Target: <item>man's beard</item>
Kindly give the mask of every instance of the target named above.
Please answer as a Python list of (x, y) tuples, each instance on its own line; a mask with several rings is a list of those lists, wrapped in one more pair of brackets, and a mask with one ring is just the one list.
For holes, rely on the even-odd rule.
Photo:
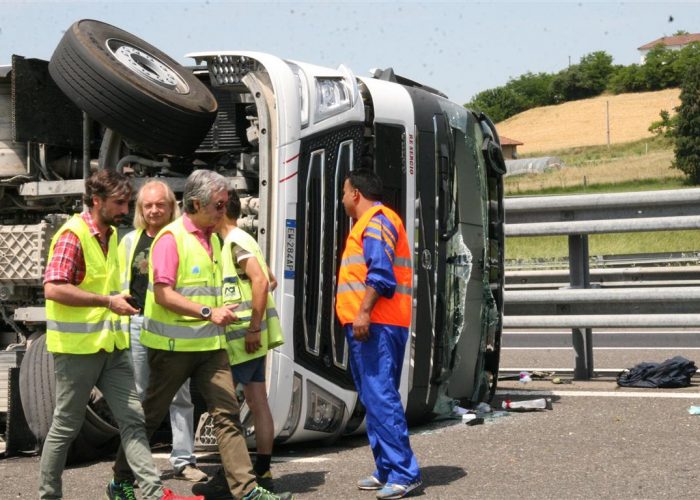
[(100, 216), (102, 221), (105, 225), (116, 226), (120, 224), (124, 221), (124, 215), (120, 214), (115, 215), (110, 217), (103, 208), (100, 212)]

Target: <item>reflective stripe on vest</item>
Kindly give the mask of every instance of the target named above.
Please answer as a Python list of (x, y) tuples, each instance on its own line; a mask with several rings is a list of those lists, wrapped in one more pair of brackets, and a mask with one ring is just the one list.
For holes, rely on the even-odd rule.
[(340, 266), (336, 297), (336, 313), (342, 325), (352, 323), (356, 318), (365, 294), (366, 286), (367, 268), (363, 253), (363, 239), (365, 231), (375, 215), (381, 212), (393, 225), (399, 235), (395, 243), (393, 269), (397, 284), (392, 298), (379, 297), (370, 315), (370, 322), (375, 323), (407, 327), (411, 324), (412, 284), (413, 277), (410, 251), (403, 223), (398, 215), (386, 206), (376, 205), (365, 212), (354, 225), (347, 239)]
[[(52, 300), (46, 300), (47, 348), (50, 352), (77, 354), (90, 354), (103, 350), (110, 353), (115, 349), (125, 349), (129, 347), (129, 337), (121, 329), (119, 317), (104, 307), (84, 307), (68, 306)], [(51, 243), (48, 260), (52, 259), (56, 242), (67, 231), (73, 232), (79, 239), (85, 262), (85, 279), (76, 287), (84, 291), (100, 295), (113, 295), (118, 293), (119, 285), (116, 230), (113, 228), (108, 244), (108, 251), (106, 257), (96, 237), (91, 234), (86, 222), (77, 213), (67, 221), (54, 236)]]
[(245, 349), (245, 336), (250, 325), (250, 320), (252, 313), (252, 285), (249, 279), (241, 279), (236, 272), (234, 260), (235, 256), (231, 248), (233, 244), (239, 246), (255, 257), (265, 276), (269, 279), (267, 264), (255, 239), (240, 228), (233, 228), (225, 238), (222, 253), (224, 284), (222, 291), (224, 303), (229, 304), (236, 303), (240, 305), (234, 312), (242, 320), (226, 327), (227, 350), (230, 364), (237, 364), (266, 355), (268, 350), (282, 345), (284, 341), (278, 315), (272, 295), (268, 292), (266, 307), (261, 323), (260, 341), (261, 347), (253, 353), (247, 353)]
[[(178, 351), (208, 351), (222, 349), (225, 345), (224, 332), (222, 328), (209, 321), (176, 313), (156, 303), (153, 286), (153, 252), (149, 256), (149, 284), (146, 294), (143, 326), (140, 337), (141, 343), (146, 347), (163, 350)], [(174, 290), (184, 292), (188, 299), (204, 306), (213, 308), (222, 305), (221, 296), (222, 276), (220, 263), (221, 253), (218, 237), (213, 234), (210, 239), (212, 258), (207, 252), (195, 235), (185, 229), (182, 216), (162, 229), (155, 237), (153, 245), (166, 233), (172, 234), (176, 242), (179, 262)]]

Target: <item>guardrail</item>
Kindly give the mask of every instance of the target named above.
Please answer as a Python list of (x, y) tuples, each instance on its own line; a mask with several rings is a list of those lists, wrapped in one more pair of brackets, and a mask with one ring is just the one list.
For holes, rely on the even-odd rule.
[(592, 234), (700, 229), (700, 189), (562, 196), (509, 198), (505, 200), (506, 221), (505, 232), (506, 237), (568, 235), (569, 253), (568, 290), (533, 290), (521, 291), (505, 290), (505, 303), (504, 327), (537, 328), (572, 327), (572, 342), (575, 353), (574, 378), (587, 379), (593, 376), (592, 328), (617, 327), (700, 326), (700, 287), (665, 288), (654, 286), (636, 290), (624, 289), (591, 289), (591, 274), (589, 264), (588, 235)]

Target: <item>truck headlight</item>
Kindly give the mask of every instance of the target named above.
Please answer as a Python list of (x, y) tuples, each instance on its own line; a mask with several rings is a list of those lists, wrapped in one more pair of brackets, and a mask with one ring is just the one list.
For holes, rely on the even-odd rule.
[(302, 378), (298, 373), (294, 373), (292, 393), (292, 398), (287, 419), (283, 428), (280, 432), (277, 439), (278, 442), (282, 442), (291, 436), (294, 432), (298, 425), (301, 407), (302, 385)]
[(307, 391), (308, 395), (307, 406), (307, 414), (304, 428), (310, 430), (334, 434), (339, 428), (342, 422), (345, 411), (345, 404), (339, 399), (310, 381), (307, 381)]
[(350, 91), (342, 78), (316, 78), (316, 97), (315, 120), (317, 122), (351, 109), (352, 105), (352, 100)]
[(309, 91), (306, 77), (302, 70), (297, 64), (289, 63), (297, 82), (300, 101), (300, 119), (302, 128), (308, 126), (309, 120)]

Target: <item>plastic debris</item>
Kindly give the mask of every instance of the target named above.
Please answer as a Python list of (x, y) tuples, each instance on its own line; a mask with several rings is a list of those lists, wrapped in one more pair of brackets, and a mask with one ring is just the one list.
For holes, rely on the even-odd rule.
[(460, 416), (464, 416), (464, 415), (469, 413), (469, 410), (466, 409), (459, 406), (455, 406), (457, 407), (453, 408), (453, 415)]
[(486, 414), (483, 414), (484, 421), (489, 420), (493, 420), (502, 417), (508, 416), (510, 414), (506, 411), (502, 411), (498, 410), (500, 411), (494, 411), (490, 413)]
[(689, 414), (694, 415), (700, 415), (700, 406), (690, 406), (688, 410)]
[(519, 382), (523, 384), (527, 383), (532, 381), (532, 380), (529, 373), (525, 371), (521, 371), (519, 375)]
[(487, 413), (491, 413), (492, 412), (492, 408), (491, 407), (488, 403), (484, 402), (480, 402), (475, 408), (476, 413), (481, 414)]
[(538, 399), (519, 401), (504, 400), (502, 403), (502, 408), (507, 410), (524, 411), (547, 409), (552, 410), (551, 399), (547, 398), (538, 398)]

